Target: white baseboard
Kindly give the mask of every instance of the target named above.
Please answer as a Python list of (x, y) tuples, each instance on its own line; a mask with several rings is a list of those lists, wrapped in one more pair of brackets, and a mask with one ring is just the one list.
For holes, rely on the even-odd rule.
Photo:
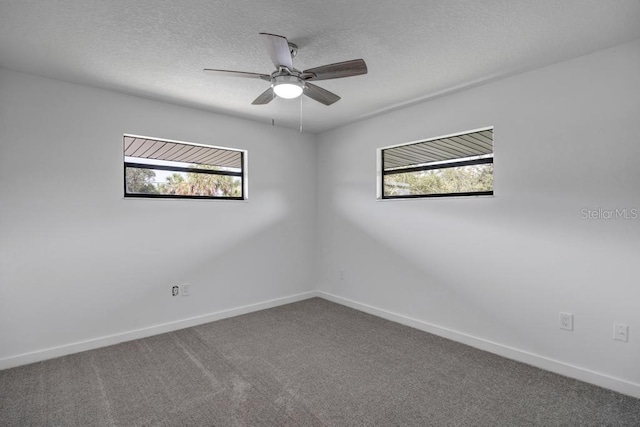
[(244, 314), (295, 302), (318, 296), (316, 290), (303, 293), (256, 303), (172, 322), (152, 326), (130, 331), (44, 349), (0, 359), (0, 370), (6, 369), (27, 364), (98, 348), (169, 332)]
[(336, 303), (386, 319), (430, 333), (514, 360), (565, 376), (606, 388), (627, 395), (640, 399), (640, 384), (631, 382), (553, 359), (487, 340), (420, 320), (361, 303), (322, 291), (317, 291), (317, 296)]
[(93, 339), (40, 350), (0, 359), (0, 370), (107, 346), (199, 325), (211, 322), (316, 297), (320, 297), (330, 301), (392, 321), (459, 342), (514, 360), (522, 362), (552, 372), (610, 389), (620, 393), (640, 398), (640, 384), (631, 382), (504, 345), (406, 316), (355, 301), (322, 291), (311, 291), (303, 293), (274, 299), (194, 317)]

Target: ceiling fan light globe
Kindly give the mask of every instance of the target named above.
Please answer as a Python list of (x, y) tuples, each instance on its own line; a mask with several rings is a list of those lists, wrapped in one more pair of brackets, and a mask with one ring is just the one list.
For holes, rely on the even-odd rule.
[(302, 87), (294, 84), (286, 83), (275, 85), (274, 90), (275, 94), (281, 98), (290, 99), (296, 98), (301, 95), (303, 91)]
[(286, 99), (291, 99), (299, 97), (303, 92), (304, 83), (301, 80), (294, 76), (277, 76), (274, 80), (272, 86), (275, 94), (279, 97)]

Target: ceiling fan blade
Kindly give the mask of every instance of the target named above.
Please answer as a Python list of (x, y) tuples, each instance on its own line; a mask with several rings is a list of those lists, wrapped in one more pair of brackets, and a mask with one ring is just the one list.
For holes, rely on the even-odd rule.
[(330, 105), (336, 102), (341, 99), (339, 96), (333, 93), (318, 86), (309, 83), (305, 83), (304, 91), (303, 93), (307, 96), (325, 105)]
[(272, 101), (275, 97), (275, 95), (272, 88), (271, 87), (257, 97), (252, 103), (252, 105), (262, 105), (267, 104)]
[(271, 79), (269, 75), (256, 73), (236, 71), (225, 70), (209, 69), (204, 69), (204, 72), (208, 74), (219, 75), (224, 76), (235, 77), (252, 78), (256, 78), (267, 81)]
[(367, 73), (367, 67), (365, 61), (362, 59), (358, 59), (332, 64), (326, 65), (309, 69), (303, 71), (303, 78), (306, 80), (323, 80), (340, 78), (353, 76), (362, 75)]
[(269, 56), (276, 67), (276, 68), (285, 67), (290, 70), (293, 70), (293, 66), (291, 53), (287, 39), (285, 37), (267, 33), (259, 33)]

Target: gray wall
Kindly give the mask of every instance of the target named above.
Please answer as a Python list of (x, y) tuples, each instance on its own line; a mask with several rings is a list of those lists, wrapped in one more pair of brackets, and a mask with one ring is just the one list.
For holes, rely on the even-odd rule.
[[(397, 111), (320, 135), (318, 150), (318, 185), (319, 289), (340, 301), (502, 354), (605, 385), (629, 383), (629, 391), (640, 395), (640, 308), (640, 219), (583, 219), (583, 209), (617, 209), (640, 210), (640, 41), (627, 44)], [(376, 201), (376, 148), (495, 125), (495, 197), (390, 201)], [(626, 344), (612, 340), (613, 321), (629, 324), (631, 340)], [(558, 329), (561, 310), (575, 315), (575, 329), (572, 333)]]
[[(134, 331), (313, 290), (315, 199), (315, 137), (297, 132), (96, 89), (0, 70), (0, 246), (2, 297), (0, 304), (0, 360), (8, 357)], [(134, 134), (244, 149), (248, 150), (249, 198), (247, 202), (123, 199), (122, 133)], [(190, 297), (171, 298), (171, 286), (188, 281), (191, 285)], [(137, 335), (171, 329), (171, 325)]]

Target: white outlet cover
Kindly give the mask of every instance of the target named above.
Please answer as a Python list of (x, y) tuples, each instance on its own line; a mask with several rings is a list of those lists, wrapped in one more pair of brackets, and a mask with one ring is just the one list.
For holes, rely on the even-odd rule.
[(624, 324), (614, 323), (614, 326), (613, 339), (619, 341), (624, 342), (628, 342), (628, 332), (629, 328), (628, 325)]
[(569, 331), (573, 331), (573, 314), (560, 312), (559, 316), (560, 324), (560, 329), (568, 330)]
[(184, 296), (189, 296), (190, 294), (190, 285), (189, 283), (185, 283), (185, 284), (180, 285), (181, 291), (181, 295)]

